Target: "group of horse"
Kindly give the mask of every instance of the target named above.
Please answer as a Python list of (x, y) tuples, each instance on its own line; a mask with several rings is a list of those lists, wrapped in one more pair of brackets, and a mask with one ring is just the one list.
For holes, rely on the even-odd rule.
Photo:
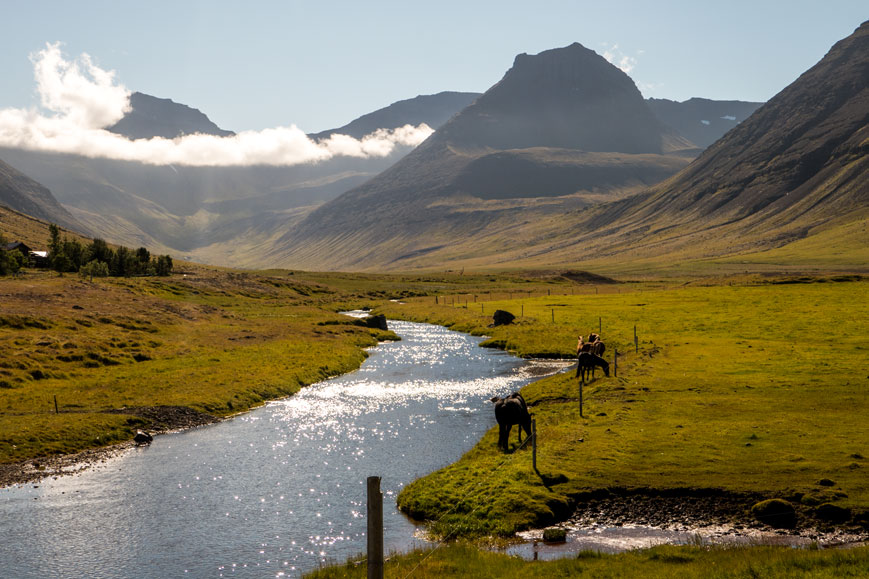
[[(490, 400), (495, 406), (495, 414), (499, 427), (498, 447), (506, 451), (508, 447), (508, 438), (513, 425), (518, 425), (518, 439), (520, 446), (522, 442), (522, 430), (526, 431), (527, 437), (532, 435), (531, 422), (531, 415), (525, 400), (519, 392), (515, 392), (504, 398), (496, 396)], [(580, 336), (577, 348), (577, 364), (576, 377), (585, 381), (590, 373), (593, 378), (595, 368), (599, 367), (603, 369), (605, 376), (609, 377), (609, 365), (603, 357), (606, 347), (598, 334), (593, 333), (589, 335), (589, 342), (584, 342)]]
[(584, 382), (589, 375), (593, 378), (595, 369), (599, 367), (603, 369), (605, 376), (609, 377), (609, 365), (603, 357), (606, 348), (604, 343), (600, 338), (599, 334), (590, 333), (588, 342), (583, 342), (582, 336), (579, 337), (577, 348), (577, 364), (576, 377), (581, 379)]

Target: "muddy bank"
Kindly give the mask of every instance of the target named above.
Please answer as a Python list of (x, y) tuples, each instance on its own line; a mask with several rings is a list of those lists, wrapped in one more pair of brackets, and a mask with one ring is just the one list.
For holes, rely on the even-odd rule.
[(572, 518), (556, 526), (566, 531), (565, 542), (543, 542), (543, 528), (518, 533), (521, 542), (497, 549), (530, 560), (549, 560), (574, 556), (581, 551), (595, 551), (612, 554), (664, 544), (741, 546), (776, 545), (798, 548), (831, 548), (863, 545), (869, 541), (869, 526), (863, 520), (835, 526), (809, 516), (810, 508), (801, 509), (796, 528), (776, 529), (755, 520), (751, 513), (751, 506), (763, 498), (759, 493), (736, 494), (713, 490), (676, 489), (656, 492), (639, 492), (599, 493), (597, 497), (581, 501)]
[[(86, 450), (71, 454), (37, 458), (15, 463), (0, 464), (0, 488), (16, 484), (35, 483), (45, 478), (74, 474), (116, 456), (135, 445), (132, 439), (136, 432), (131, 432), (129, 441), (119, 444)], [(113, 409), (106, 412), (113, 414), (123, 414), (143, 418), (149, 421), (150, 425), (146, 430), (153, 435), (182, 430), (217, 422), (219, 418), (190, 408), (177, 406), (156, 406)]]
[(806, 534), (844, 531), (869, 538), (869, 522), (866, 518), (866, 513), (856, 513), (848, 520), (833, 522), (819, 517), (817, 508), (792, 501), (796, 516), (796, 524), (789, 528), (773, 528), (757, 520), (751, 510), (753, 505), (770, 497), (757, 493), (732, 493), (714, 489), (672, 489), (657, 491), (621, 491), (579, 501), (573, 515), (565, 524), (574, 527), (601, 525), (611, 526), (640, 525), (678, 530), (705, 527), (726, 527), (736, 531), (771, 530), (778, 534)]
[(641, 528), (655, 529), (664, 533), (649, 533), (654, 535), (679, 537), (711, 543), (779, 542), (796, 546), (814, 543), (825, 546), (860, 543), (869, 540), (869, 523), (858, 515), (849, 521), (836, 524), (817, 518), (814, 508), (796, 504), (797, 522), (793, 528), (774, 528), (757, 520), (751, 512), (752, 505), (768, 497), (755, 493), (729, 493), (717, 490), (676, 489), (659, 492), (623, 492), (617, 495), (581, 501), (571, 518), (560, 526), (576, 533), (592, 530), (600, 534), (600, 529)]

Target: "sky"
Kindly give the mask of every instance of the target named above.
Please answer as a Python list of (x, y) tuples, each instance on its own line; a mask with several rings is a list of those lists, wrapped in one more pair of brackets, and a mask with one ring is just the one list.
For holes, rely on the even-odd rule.
[[(196, 107), (222, 128), (248, 134), (249, 148), (258, 152), (264, 145), (254, 136), (280, 136), (276, 151), (300, 144), (304, 134), (339, 127), (362, 115), (400, 100), (447, 90), (482, 92), (500, 80), (519, 52), (532, 54), (577, 42), (600, 53), (629, 74), (645, 96), (683, 101), (692, 97), (766, 101), (822, 58), (834, 43), (852, 33), (869, 15), (865, 0), (788, 1), (600, 1), (528, 0), (350, 1), (316, 0), (179, 1), (76, 0), (0, 0), (7, 25), (0, 37), (0, 118), (12, 123), (17, 138), (41, 122), (53, 134), (52, 147), (62, 142), (58, 122), (89, 128), (118, 115), (118, 92), (139, 91)], [(380, 136), (367, 143), (333, 143), (331, 149), (310, 150), (313, 160), (336, 154), (386, 154), (390, 142), (416, 143), (431, 131), (422, 126), (420, 133)], [(118, 143), (88, 141), (82, 146), (115, 149)], [(241, 158), (251, 153), (232, 151), (225, 154)]]

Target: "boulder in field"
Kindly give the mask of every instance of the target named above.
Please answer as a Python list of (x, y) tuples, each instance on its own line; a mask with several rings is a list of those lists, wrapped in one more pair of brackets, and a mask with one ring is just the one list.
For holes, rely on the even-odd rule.
[(752, 506), (751, 510), (752, 514), (757, 520), (774, 528), (792, 528), (796, 526), (796, 513), (794, 507), (788, 502), (782, 499), (770, 499), (759, 502)]
[(382, 314), (378, 314), (380, 315), (370, 316), (364, 319), (367, 327), (379, 329), (384, 331), (388, 331), (388, 327), (386, 317)]

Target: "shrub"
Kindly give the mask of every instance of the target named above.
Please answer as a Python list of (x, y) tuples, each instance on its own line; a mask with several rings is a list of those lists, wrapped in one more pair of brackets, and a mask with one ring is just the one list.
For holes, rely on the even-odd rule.
[(107, 277), (109, 274), (109, 267), (105, 262), (99, 261), (92, 261), (79, 268), (79, 274), (83, 277), (90, 277), (91, 279), (94, 277)]
[(830, 503), (824, 503), (816, 508), (815, 513), (818, 519), (819, 519), (833, 523), (842, 523), (851, 519), (851, 513), (850, 509)]
[(759, 521), (775, 528), (793, 528), (796, 524), (796, 513), (794, 507), (788, 502), (782, 499), (771, 499), (759, 502), (752, 506), (751, 511), (753, 516)]

